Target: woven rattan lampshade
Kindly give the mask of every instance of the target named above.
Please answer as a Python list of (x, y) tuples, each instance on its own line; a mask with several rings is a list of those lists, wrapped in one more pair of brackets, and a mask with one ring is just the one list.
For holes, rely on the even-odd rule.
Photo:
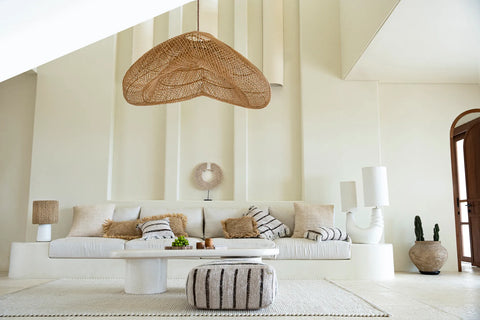
[(58, 214), (59, 202), (55, 200), (43, 200), (39, 201), (33, 201), (32, 224), (54, 224), (58, 222)]
[(123, 94), (128, 103), (135, 105), (154, 105), (178, 102), (188, 100), (200, 96), (205, 96), (225, 102), (247, 108), (256, 109), (264, 108), (270, 102), (271, 92), (269, 83), (259, 69), (239, 53), (210, 34), (205, 32), (193, 31), (172, 38), (158, 45), (147, 52), (130, 67), (123, 78)]

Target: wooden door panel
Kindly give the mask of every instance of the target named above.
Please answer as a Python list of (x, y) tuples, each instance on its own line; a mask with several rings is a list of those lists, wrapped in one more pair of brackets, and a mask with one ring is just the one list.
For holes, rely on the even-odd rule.
[(467, 198), (469, 206), (470, 236), (471, 240), (472, 265), (476, 266), (480, 266), (480, 124), (476, 124), (466, 133), (464, 144), (465, 167), (467, 191)]

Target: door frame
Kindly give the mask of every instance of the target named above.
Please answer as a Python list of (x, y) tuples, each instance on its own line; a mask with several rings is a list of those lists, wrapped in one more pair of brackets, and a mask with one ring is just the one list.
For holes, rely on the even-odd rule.
[(464, 112), (457, 116), (453, 122), (450, 129), (450, 143), (451, 159), (452, 171), (453, 193), (454, 212), (455, 222), (456, 236), (457, 258), (457, 263), (458, 271), (461, 272), (462, 268), (461, 264), (463, 256), (463, 248), (461, 234), (460, 207), (459, 198), (459, 192), (457, 168), (456, 148), (455, 144), (459, 136), (465, 136), (467, 131), (476, 123), (480, 122), (480, 118), (478, 118), (459, 126), (460, 127), (456, 128), (455, 127), (459, 120), (468, 114), (478, 112), (476, 113), (480, 113), (480, 108), (471, 109)]

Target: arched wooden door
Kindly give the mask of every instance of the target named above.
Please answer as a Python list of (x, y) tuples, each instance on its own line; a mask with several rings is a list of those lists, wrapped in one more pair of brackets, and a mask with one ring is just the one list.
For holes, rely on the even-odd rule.
[(467, 191), (467, 201), (470, 233), (471, 253), (471, 262), (473, 266), (480, 266), (480, 123), (477, 123), (467, 131), (464, 142), (464, 155)]

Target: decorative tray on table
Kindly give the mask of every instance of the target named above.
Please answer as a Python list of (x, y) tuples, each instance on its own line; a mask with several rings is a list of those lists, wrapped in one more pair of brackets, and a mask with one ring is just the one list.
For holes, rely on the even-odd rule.
[(165, 250), (189, 250), (193, 249), (193, 246), (167, 246), (166, 245)]

